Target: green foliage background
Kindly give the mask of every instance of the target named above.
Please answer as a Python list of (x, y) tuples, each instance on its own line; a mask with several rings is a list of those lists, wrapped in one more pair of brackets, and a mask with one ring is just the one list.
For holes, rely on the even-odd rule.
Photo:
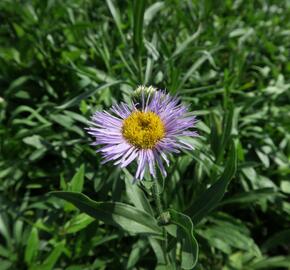
[[(131, 91), (140, 84), (153, 85), (179, 95), (199, 117), (198, 130), (201, 136), (195, 141), (196, 150), (172, 159), (162, 196), (165, 206), (187, 214), (193, 220), (195, 236), (199, 244), (199, 261), (195, 269), (290, 269), (290, 203), (289, 199), (290, 189), (290, 50), (290, 6), (288, 1), (189, 1), (168, 0), (164, 1), (30, 0), (1, 0), (0, 5), (0, 158), (0, 269), (65, 269), (69, 270), (88, 269), (154, 269), (158, 263), (148, 238), (121, 230), (93, 219), (80, 212), (68, 203), (48, 195), (49, 190), (82, 191), (97, 201), (118, 201), (134, 205), (134, 194), (142, 190), (129, 187), (130, 174), (119, 170), (111, 165), (103, 166), (84, 130), (91, 114), (97, 110), (107, 109), (110, 105), (123, 99), (128, 100)], [(209, 188), (222, 175), (226, 163), (234, 162), (229, 150), (232, 140), (238, 163), (234, 176), (223, 199), (204, 210), (204, 204), (219, 194)]]

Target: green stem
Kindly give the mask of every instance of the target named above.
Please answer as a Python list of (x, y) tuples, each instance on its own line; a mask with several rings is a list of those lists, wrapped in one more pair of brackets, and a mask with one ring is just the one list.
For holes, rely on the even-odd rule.
[(163, 211), (163, 209), (160, 196), (159, 191), (157, 180), (153, 180), (153, 194), (155, 202), (157, 208), (158, 216), (160, 217), (162, 215)]
[[(165, 225), (164, 224), (163, 218), (164, 212), (162, 205), (159, 191), (158, 184), (157, 179), (153, 180), (153, 186), (152, 191), (155, 203), (157, 209), (158, 217), (159, 218), (162, 225), (161, 226)], [(162, 230), (164, 239), (162, 247), (163, 251), (164, 258), (167, 265), (167, 233), (165, 228), (163, 226)]]

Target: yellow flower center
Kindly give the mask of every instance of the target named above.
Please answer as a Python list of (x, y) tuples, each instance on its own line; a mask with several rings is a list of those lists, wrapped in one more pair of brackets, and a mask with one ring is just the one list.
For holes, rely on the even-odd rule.
[(165, 133), (165, 129), (164, 125), (162, 121), (158, 115), (152, 112), (147, 112), (135, 111), (123, 121), (122, 132), (125, 139), (131, 144), (139, 148), (144, 149), (149, 149), (154, 147), (158, 141), (164, 137)]

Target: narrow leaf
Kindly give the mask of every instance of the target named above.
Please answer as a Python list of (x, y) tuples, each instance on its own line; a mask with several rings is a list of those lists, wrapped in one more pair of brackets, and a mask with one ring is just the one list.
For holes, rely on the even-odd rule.
[(120, 84), (121, 81), (114, 81), (116, 82), (107, 83), (100, 86), (91, 90), (84, 92), (61, 105), (55, 108), (62, 110), (67, 108), (72, 107), (79, 104), (82, 100), (87, 98), (93, 95), (97, 92), (107, 88), (114, 85), (119, 84)]
[(187, 48), (190, 44), (191, 43), (197, 38), (198, 38), (198, 37), (202, 31), (202, 25), (199, 25), (199, 26), (196, 32), (194, 33), (190, 36), (184, 41), (180, 44), (179, 44), (174, 52), (171, 57), (172, 57), (172, 58), (177, 56), (187, 49)]
[(266, 269), (264, 270), (273, 269), (279, 269), (283, 267), (284, 268), (288, 268), (290, 264), (290, 256), (274, 256), (276, 257), (264, 258), (262, 259), (249, 265), (248, 268), (249, 269), (257, 270), (260, 269)]
[(283, 230), (273, 235), (265, 241), (262, 245), (262, 249), (263, 251), (267, 251), (272, 249), (280, 245), (286, 245), (290, 243), (290, 227), (289, 229)]
[(30, 265), (32, 261), (33, 261), (37, 254), (38, 250), (39, 243), (38, 232), (37, 228), (33, 227), (32, 227), (27, 243), (27, 245), (25, 251), (25, 262), (29, 265)]
[(264, 188), (260, 189), (254, 190), (247, 192), (245, 192), (234, 195), (227, 199), (226, 199), (219, 203), (219, 206), (227, 204), (239, 204), (239, 207), (243, 206), (243, 204), (253, 203), (254, 202), (258, 202), (261, 200), (262, 200), (273, 197), (278, 197), (279, 195), (279, 193), (272, 188)]
[(145, 26), (148, 26), (151, 21), (153, 20), (156, 15), (165, 5), (165, 3), (161, 1), (157, 2), (156, 2), (146, 9), (144, 16), (144, 22)]
[(151, 215), (132, 206), (117, 202), (97, 202), (92, 200), (88, 197), (81, 193), (71, 192), (60, 192), (51, 192), (51, 195), (61, 198), (71, 203), (83, 212), (93, 217), (98, 220), (103, 221), (104, 223), (116, 226), (124, 230), (132, 233), (153, 234), (161, 235), (161, 230), (158, 226), (156, 221)]
[(143, 25), (145, 8), (145, 0), (137, 0), (139, 1), (134, 1), (134, 21), (133, 34), (133, 38), (135, 50), (135, 52), (140, 53), (141, 49), (143, 46), (143, 32), (142, 34), (143, 29)]
[(202, 193), (199, 197), (186, 212), (192, 216), (193, 223), (196, 224), (211, 211), (217, 206), (219, 202), (222, 198), (230, 181), (235, 174), (237, 165), (237, 161), (236, 144), (232, 142), (230, 153), (223, 173), (219, 179), (209, 188)]
[(189, 217), (181, 213), (171, 209), (169, 210), (170, 216), (170, 222), (173, 224), (165, 226), (168, 233), (182, 241), (182, 250), (181, 267), (184, 269), (192, 269), (196, 265), (198, 257), (198, 244), (193, 234), (193, 223)]
[(70, 190), (74, 192), (81, 192), (83, 188), (84, 180), (84, 164), (82, 164), (78, 171), (76, 173), (73, 177), (70, 184)]
[(65, 228), (65, 232), (68, 234), (77, 232), (85, 228), (95, 220), (90, 216), (84, 213), (82, 213), (74, 217), (69, 221), (66, 223)]
[(106, 0), (108, 7), (111, 13), (116, 24), (118, 30), (122, 39), (123, 43), (126, 44), (126, 40), (124, 34), (122, 30), (122, 25), (120, 13), (117, 7), (116, 6), (115, 2), (112, 0)]
[(61, 255), (63, 253), (65, 244), (64, 242), (59, 242), (61, 243), (58, 243), (48, 257), (44, 260), (43, 264), (39, 265), (36, 265), (31, 268), (31, 270), (35, 270), (39, 269), (46, 270), (50, 270), (54, 269), (54, 267), (56, 263)]
[(133, 177), (128, 171), (127, 169), (123, 169), (125, 173), (126, 192), (128, 196), (131, 201), (138, 209), (143, 210), (152, 215), (154, 214), (149, 202), (144, 193), (138, 185), (132, 185)]

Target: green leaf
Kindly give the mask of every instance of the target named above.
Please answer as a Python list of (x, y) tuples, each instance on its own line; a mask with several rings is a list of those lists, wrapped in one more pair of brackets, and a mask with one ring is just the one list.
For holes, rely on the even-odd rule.
[(77, 192), (81, 192), (83, 190), (84, 178), (84, 174), (85, 170), (84, 168), (84, 164), (82, 164), (79, 169), (73, 177), (70, 183), (70, 191)]
[(34, 135), (27, 137), (23, 138), (23, 142), (36, 148), (37, 149), (41, 149), (43, 146), (41, 142), (41, 138), (42, 139), (39, 135)]
[(65, 227), (65, 232), (68, 234), (77, 232), (85, 228), (95, 220), (90, 216), (84, 213), (80, 213), (82, 214), (77, 215), (65, 224), (64, 229)]
[(152, 234), (161, 235), (161, 230), (156, 221), (151, 215), (132, 206), (117, 202), (97, 202), (92, 200), (83, 194), (74, 192), (63, 192), (59, 191), (57, 192), (51, 192), (50, 194), (57, 197), (61, 198), (71, 203), (78, 208), (83, 212), (93, 217), (98, 220), (102, 221), (107, 224), (113, 225), (131, 233)]
[(229, 108), (226, 112), (223, 119), (222, 128), (222, 134), (219, 140), (220, 140), (220, 142), (217, 154), (217, 163), (219, 163), (227, 146), (231, 138), (232, 132), (233, 134), (233, 129), (234, 125), (237, 121), (237, 108), (234, 108), (233, 102), (229, 104)]
[(125, 176), (126, 192), (128, 196), (131, 201), (138, 209), (146, 211), (148, 213), (153, 216), (154, 213), (153, 212), (149, 202), (141, 188), (136, 184), (132, 184), (133, 178), (133, 177), (126, 168), (122, 170), (125, 172)]
[(28, 81), (34, 79), (36, 79), (32, 76), (22, 76), (12, 81), (8, 89), (6, 90), (7, 92), (8, 93), (13, 90), (17, 88), (18, 88), (24, 84)]
[(290, 229), (286, 229), (286, 230), (281, 231), (277, 233), (276, 233), (266, 240), (262, 245), (262, 249), (263, 251), (267, 251), (272, 249), (280, 245), (286, 245), (290, 243)]
[(6, 213), (5, 212), (1, 214), (0, 215), (0, 233), (6, 241), (8, 246), (12, 246), (12, 238), (9, 229), (8, 217)]
[(177, 46), (177, 47), (173, 53), (171, 57), (173, 58), (183, 53), (187, 48), (190, 44), (191, 43), (197, 38), (198, 38), (202, 31), (202, 25), (199, 25), (197, 31), (190, 36), (187, 37), (187, 39)]
[(6, 270), (13, 269), (12, 267), (13, 263), (12, 261), (0, 259), (1, 270)]
[(290, 194), (290, 182), (286, 180), (282, 180), (280, 184), (280, 188), (282, 192), (289, 194)]
[(146, 246), (147, 242), (143, 239), (139, 239), (133, 246), (130, 253), (127, 263), (126, 269), (133, 269), (134, 267), (137, 263), (142, 257), (145, 249), (146, 249)]
[(203, 237), (206, 238), (211, 246), (221, 250), (225, 253), (229, 254), (231, 251), (231, 247), (236, 248), (242, 250), (248, 251), (257, 256), (261, 255), (260, 254), (260, 250), (256, 245), (253, 239), (244, 232), (239, 231), (239, 227), (232, 224), (228, 224), (225, 222), (220, 225), (209, 226), (199, 234)]
[(162, 248), (162, 247), (159, 240), (158, 240), (153, 237), (149, 237), (149, 239), (148, 239), (151, 246), (155, 254), (157, 261), (157, 263), (161, 265), (165, 265), (166, 261)]
[(193, 223), (189, 217), (181, 213), (171, 209), (169, 210), (170, 216), (170, 221), (171, 225), (164, 226), (168, 232), (168, 233), (182, 241), (181, 265), (182, 269), (192, 269), (196, 265), (198, 257), (198, 244), (193, 234)]
[(261, 269), (266, 269), (264, 270), (273, 269), (279, 269), (279, 267), (283, 267), (288, 268), (290, 264), (290, 256), (277, 256), (275, 257), (265, 258), (253, 263), (247, 266), (250, 267), (247, 269), (254, 269), (252, 270)]
[(95, 248), (97, 246), (103, 245), (103, 244), (119, 238), (120, 238), (120, 235), (118, 234), (114, 234), (110, 233), (110, 235), (104, 237), (103, 235), (102, 235), (98, 237), (96, 237), (96, 239), (94, 243)]
[(123, 43), (126, 44), (126, 40), (124, 34), (122, 30), (122, 25), (120, 13), (116, 6), (116, 5), (113, 0), (106, 0), (108, 7), (111, 13), (116, 24), (118, 30), (122, 39)]
[(56, 245), (53, 250), (50, 254), (44, 261), (42, 265), (36, 266), (31, 269), (35, 270), (39, 269), (46, 270), (50, 270), (54, 269), (54, 266), (63, 252), (64, 250), (65, 245), (64, 241), (57, 244)]
[(203, 51), (203, 55), (196, 60), (195, 61), (189, 69), (187, 69), (187, 71), (183, 77), (177, 88), (179, 89), (183, 89), (182, 88), (189, 78), (191, 78), (194, 72), (199, 68), (207, 61), (211, 62), (212, 56), (213, 53), (219, 49), (220, 48), (216, 48), (211, 51)]
[[(128, 197), (131, 201), (138, 209), (146, 211), (148, 213), (153, 216), (154, 214), (149, 202), (141, 188), (136, 184), (132, 184), (133, 178), (133, 177), (126, 168), (122, 170), (125, 172), (125, 176), (126, 192)], [(157, 261), (158, 264), (165, 264), (166, 260), (165, 260), (160, 241), (159, 239), (155, 239), (153, 235), (152, 237), (148, 237), (149, 242), (155, 254)]]
[(268, 155), (261, 151), (257, 149), (256, 152), (259, 158), (263, 164), (265, 168), (269, 168), (270, 164), (270, 160)]
[(222, 198), (230, 181), (235, 174), (237, 165), (237, 161), (236, 144), (232, 142), (230, 153), (223, 173), (219, 179), (210, 187), (201, 194), (198, 198), (186, 212), (192, 216), (193, 223), (196, 224), (211, 211), (216, 207), (217, 207), (219, 202)]
[(148, 26), (151, 21), (153, 20), (156, 15), (165, 5), (165, 3), (161, 1), (157, 2), (156, 2), (146, 9), (145, 13), (144, 14), (144, 22), (145, 26)]
[(25, 262), (29, 265), (33, 262), (35, 257), (37, 256), (39, 244), (38, 231), (36, 227), (32, 227), (29, 237), (27, 241), (27, 245), (25, 251)]
[(140, 53), (143, 46), (143, 23), (144, 19), (145, 5), (146, 1), (144, 0), (133, 1), (134, 16), (133, 37), (133, 41), (136, 53)]
[(67, 108), (72, 107), (79, 104), (82, 100), (87, 98), (93, 95), (97, 92), (107, 88), (114, 85), (119, 84), (122, 82), (120, 81), (116, 81), (108, 83), (107, 83), (100, 86), (91, 90), (84, 92), (77, 96), (76, 96), (63, 104), (55, 108), (62, 110)]
[(261, 189), (254, 190), (247, 192), (245, 192), (234, 195), (227, 199), (226, 199), (219, 203), (219, 206), (227, 204), (240, 204), (241, 207), (244, 204), (246, 204), (260, 201), (261, 200), (273, 197), (279, 196), (279, 193), (272, 188), (263, 188)]

